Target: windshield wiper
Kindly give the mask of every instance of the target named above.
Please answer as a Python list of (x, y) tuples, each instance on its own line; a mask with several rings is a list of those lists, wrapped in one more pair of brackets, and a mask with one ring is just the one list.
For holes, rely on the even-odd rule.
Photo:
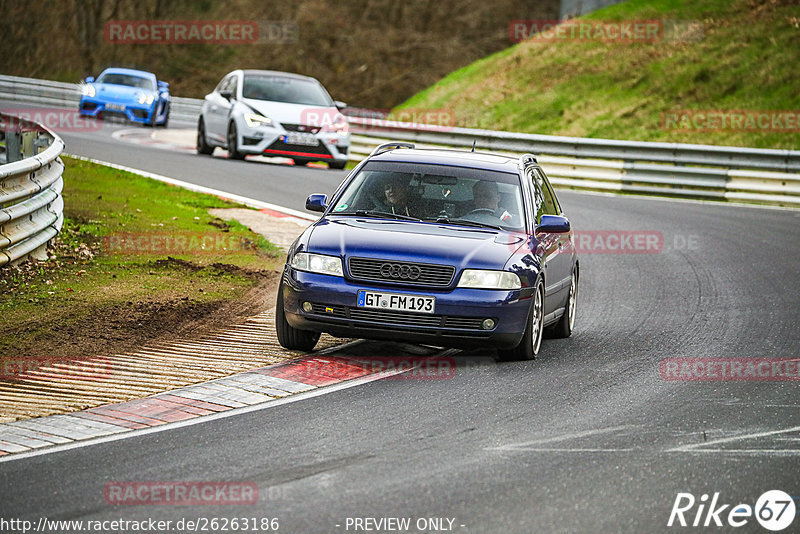
[(435, 221), (439, 223), (451, 224), (455, 224), (459, 225), (476, 227), (489, 228), (499, 230), (504, 230), (501, 226), (469, 220), (456, 218), (451, 219), (447, 217), (439, 217), (435, 218), (429, 218), (423, 220), (430, 221)]
[(394, 213), (375, 210), (357, 210), (354, 212), (334, 212), (333, 215), (353, 215), (367, 217), (372, 217), (381, 218), (385, 217), (403, 220), (416, 221), (420, 221), (421, 219), (415, 217)]

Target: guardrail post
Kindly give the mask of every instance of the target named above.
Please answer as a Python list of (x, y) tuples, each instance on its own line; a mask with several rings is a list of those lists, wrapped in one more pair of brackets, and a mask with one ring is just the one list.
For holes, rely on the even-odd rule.
[(6, 149), (6, 163), (11, 163), (23, 159), (22, 152), (22, 141), (20, 132), (13, 129), (8, 129), (5, 131)]

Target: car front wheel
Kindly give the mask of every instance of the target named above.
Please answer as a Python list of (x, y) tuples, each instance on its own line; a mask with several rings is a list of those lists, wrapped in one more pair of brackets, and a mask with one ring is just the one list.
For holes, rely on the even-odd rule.
[(284, 310), (283, 287), (283, 280), (279, 285), (275, 312), (277, 337), (280, 345), (289, 350), (299, 350), (309, 352), (313, 349), (320, 337), (320, 333), (297, 329), (288, 324), (286, 319)]
[(532, 301), (528, 324), (519, 345), (511, 349), (498, 351), (500, 359), (505, 361), (518, 360), (533, 360), (539, 352), (541, 346), (543, 325), (544, 307), (544, 285), (541, 279), (536, 284)]
[(205, 131), (204, 123), (202, 119), (201, 119), (198, 124), (196, 147), (198, 154), (209, 155), (213, 153), (213, 147), (208, 144)]
[(242, 160), (246, 156), (238, 150), (238, 145), (237, 140), (238, 138), (236, 126), (234, 122), (231, 122), (229, 126), (227, 138), (227, 146), (229, 155), (229, 159)]

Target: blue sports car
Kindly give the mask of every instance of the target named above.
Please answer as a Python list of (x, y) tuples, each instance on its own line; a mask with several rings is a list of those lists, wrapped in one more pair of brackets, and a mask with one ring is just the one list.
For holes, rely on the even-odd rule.
[(158, 80), (153, 73), (125, 68), (108, 68), (101, 73), (96, 80), (92, 77), (87, 77), (81, 87), (82, 94), (79, 107), (80, 114), (99, 118), (117, 116), (137, 123), (166, 126), (169, 118), (170, 102), (168, 83)]
[(519, 158), (453, 150), (420, 150), (410, 144), (396, 142), (379, 146), (347, 176), (328, 203), (327, 195), (313, 194), (307, 200), (306, 209), (324, 214), (291, 245), (280, 285), (276, 308), (277, 335), (282, 347), (311, 351), (323, 331), (335, 336), (394, 340), (455, 347), (497, 347), (502, 359), (533, 359), (539, 351), (544, 332), (556, 337), (570, 337), (574, 326), (580, 265), (574, 249), (572, 231), (545, 174), (531, 154)]

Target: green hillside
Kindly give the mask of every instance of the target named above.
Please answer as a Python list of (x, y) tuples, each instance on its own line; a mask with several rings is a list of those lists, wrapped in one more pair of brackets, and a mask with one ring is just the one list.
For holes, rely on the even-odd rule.
[[(580, 20), (599, 21), (657, 20), (666, 28), (678, 28), (664, 40), (621, 42), (598, 39), (527, 40), (456, 71), (404, 103), (401, 108), (452, 110), (458, 126), (569, 136), (800, 149), (800, 4), (795, 0), (632, 0), (598, 11)], [(731, 120), (730, 113), (715, 119), (694, 115), (694, 124), (687, 123), (684, 115), (669, 114), (678, 110), (730, 112), (745, 119), (735, 128), (720, 129), (723, 120)], [(766, 120), (751, 112), (764, 110), (784, 111), (790, 113), (769, 113)]]

